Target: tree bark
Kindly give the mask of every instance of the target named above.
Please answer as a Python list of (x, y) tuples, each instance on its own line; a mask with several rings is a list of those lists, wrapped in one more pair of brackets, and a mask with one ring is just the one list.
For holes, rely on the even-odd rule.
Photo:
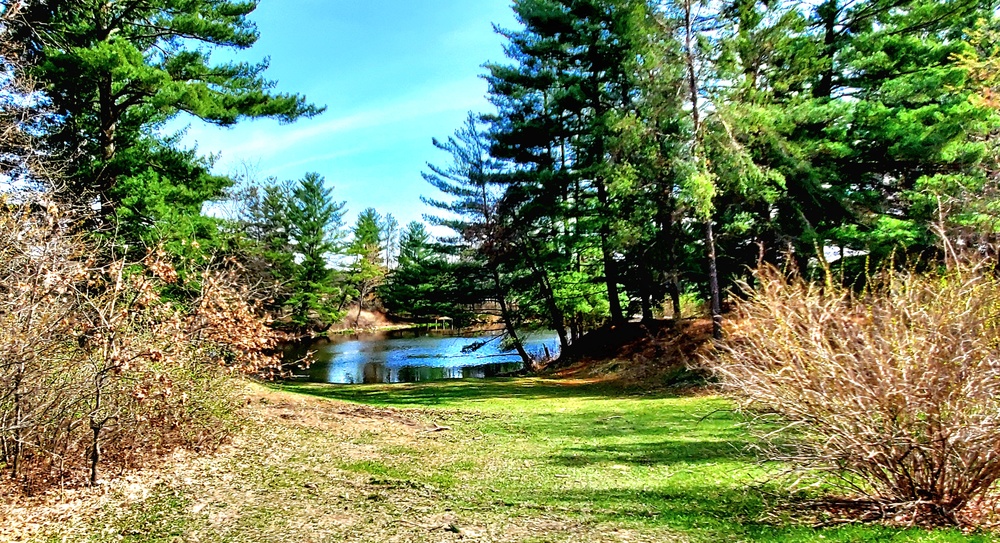
[(721, 300), (717, 269), (716, 254), (713, 225), (710, 217), (705, 223), (705, 236), (708, 253), (709, 269), (709, 286), (711, 315), (713, 323), (713, 338), (717, 340), (722, 339), (722, 325)]
[(674, 273), (667, 285), (669, 295), (671, 299), (673, 315), (674, 321), (679, 320), (682, 316), (682, 310), (680, 296), (680, 291), (678, 281), (676, 277), (676, 273)]
[(840, 9), (837, 0), (828, 0), (818, 7), (817, 12), (824, 30), (824, 41), (821, 58), (825, 63), (820, 79), (813, 91), (813, 97), (818, 98), (828, 98), (832, 97), (835, 53), (836, 55), (836, 24)]
[(504, 322), (506, 332), (513, 342), (516, 350), (526, 368), (532, 367), (532, 360), (530, 356), (526, 351), (517, 333), (515, 325), (503, 290), (499, 273), (495, 268), (492, 271), (496, 296), (501, 309), (501, 317)]
[[(617, 266), (610, 244), (610, 229), (606, 222), (602, 222), (599, 232), (600, 236), (602, 256), (604, 268), (605, 281), (609, 302), (609, 309), (612, 325), (621, 324), (626, 321), (620, 301), (618, 285), (619, 276)], [(602, 209), (607, 210), (609, 201), (607, 190), (603, 182), (594, 180), (597, 187), (598, 199), (601, 204)]]
[(527, 259), (539, 285), (540, 292), (545, 300), (546, 306), (550, 314), (550, 319), (559, 339), (561, 351), (565, 351), (569, 345), (566, 333), (565, 318), (563, 312), (558, 306), (548, 273), (543, 267), (539, 265), (533, 255), (537, 254), (533, 244), (527, 238), (522, 238), (522, 242), (530, 249), (531, 254), (528, 255)]
[(358, 312), (355, 321), (355, 330), (359, 327), (360, 320), (363, 308), (363, 301), (367, 294), (366, 289), (362, 286), (359, 296), (358, 303)]
[(101, 457), (100, 442), (100, 434), (103, 426), (106, 421), (98, 421), (98, 416), (102, 407), (103, 377), (103, 372), (99, 372), (95, 377), (95, 404), (90, 416), (90, 427), (93, 433), (91, 453), (90, 458), (91, 462), (90, 469), (90, 486), (96, 486), (98, 479), (98, 468)]

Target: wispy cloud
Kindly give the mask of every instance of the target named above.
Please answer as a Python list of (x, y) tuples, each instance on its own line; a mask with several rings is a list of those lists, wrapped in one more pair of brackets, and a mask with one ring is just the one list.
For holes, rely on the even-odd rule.
[(310, 155), (300, 159), (289, 162), (281, 163), (266, 169), (262, 173), (267, 176), (274, 175), (280, 175), (281, 173), (296, 169), (301, 166), (355, 155), (369, 151), (373, 149), (373, 145), (363, 145), (330, 153), (317, 155)]
[[(408, 124), (426, 117), (454, 111), (465, 111), (483, 106), (486, 102), (482, 97), (482, 83), (474, 80), (456, 82), (427, 89), (420, 93), (384, 105), (371, 105), (353, 112), (343, 112), (338, 116), (330, 111), (315, 119), (284, 126), (266, 126), (262, 123), (254, 123), (230, 129), (220, 129), (208, 126), (193, 126), (185, 139), (199, 147), (202, 152), (222, 152), (222, 163), (263, 159), (268, 163), (279, 157), (287, 158), (290, 151), (310, 147), (368, 129)], [(295, 160), (284, 165), (293, 166), (344, 155), (352, 151), (342, 151), (332, 154), (327, 152), (310, 157), (296, 154)]]

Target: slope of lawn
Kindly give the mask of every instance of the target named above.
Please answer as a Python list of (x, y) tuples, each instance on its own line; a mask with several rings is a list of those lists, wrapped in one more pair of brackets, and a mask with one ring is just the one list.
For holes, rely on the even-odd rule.
[(641, 394), (596, 385), (537, 379), (481, 381), (450, 381), (408, 385), (351, 386), (305, 385), (250, 389), (249, 427), (221, 455), (193, 457), (149, 485), (144, 495), (110, 502), (89, 519), (46, 531), (48, 541), (208, 542), (319, 541), (786, 541), (991, 542), (990, 535), (854, 524), (830, 526), (799, 497), (790, 497), (776, 478), (781, 466), (761, 466), (746, 452), (753, 442), (723, 399), (708, 395)]

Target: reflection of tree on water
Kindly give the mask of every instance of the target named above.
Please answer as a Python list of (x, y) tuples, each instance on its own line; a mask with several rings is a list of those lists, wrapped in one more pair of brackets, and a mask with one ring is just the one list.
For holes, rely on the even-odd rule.
[(362, 382), (365, 384), (372, 384), (383, 383), (392, 380), (385, 378), (390, 377), (388, 368), (380, 364), (372, 363), (368, 363), (363, 366), (363, 377)]
[[(298, 346), (298, 351), (289, 351), (288, 356), (300, 356), (299, 351), (311, 350), (315, 352), (314, 363), (300, 378), (315, 382), (352, 384), (425, 381), (447, 379), (492, 377), (521, 370), (522, 365), (517, 355), (503, 352), (499, 341), (490, 341), (493, 336), (461, 337), (438, 334), (430, 335), (412, 333), (404, 334), (385, 334), (335, 338), (328, 341)], [(545, 335), (537, 334), (526, 343), (532, 351), (543, 352), (543, 345), (555, 342), (554, 334)], [(486, 343), (474, 352), (463, 352), (463, 346), (478, 342)]]

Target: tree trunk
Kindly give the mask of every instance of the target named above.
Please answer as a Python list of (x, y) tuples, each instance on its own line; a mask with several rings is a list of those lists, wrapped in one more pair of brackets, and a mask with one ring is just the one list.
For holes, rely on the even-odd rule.
[(11, 470), (11, 478), (16, 479), (18, 475), (20, 458), (22, 449), (22, 430), (21, 428), (23, 416), (22, 407), (22, 395), (20, 391), (20, 377), (15, 384), (15, 392), (14, 396), (15, 406), (14, 422), (13, 443), (10, 462)]
[(563, 314), (555, 300), (554, 293), (547, 275), (543, 270), (541, 280), (542, 293), (546, 300), (553, 326), (556, 332), (560, 342), (560, 347), (563, 351), (568, 348), (569, 344), (566, 332), (565, 321)]
[(93, 432), (93, 436), (91, 456), (90, 479), (90, 484), (92, 487), (97, 485), (98, 477), (98, 468), (101, 456), (100, 445), (100, 440), (101, 425), (92, 419), (91, 424), (91, 428)]
[(522, 242), (530, 249), (531, 253), (527, 257), (528, 262), (538, 282), (540, 291), (545, 301), (550, 314), (550, 319), (560, 341), (560, 348), (564, 351), (568, 348), (569, 344), (566, 333), (565, 319), (562, 311), (558, 306), (547, 271), (537, 263), (537, 260), (532, 256), (538, 253), (534, 249), (534, 245), (527, 239), (522, 238)]
[(360, 320), (363, 308), (363, 303), (364, 299), (367, 294), (366, 290), (363, 286), (360, 291), (358, 302), (358, 310), (354, 326), (356, 330), (359, 326)]
[(832, 94), (835, 56), (836, 52), (836, 24), (839, 13), (838, 0), (828, 0), (818, 7), (817, 14), (820, 18), (824, 31), (824, 43), (821, 56), (821, 60), (825, 63), (820, 79), (813, 90), (813, 97), (818, 98), (830, 98)]
[(717, 340), (722, 339), (722, 327), (721, 300), (717, 269), (716, 254), (713, 226), (710, 218), (705, 223), (705, 236), (708, 253), (709, 267), (709, 284), (711, 315), (713, 323), (713, 338)]
[[(694, 58), (694, 36), (692, 6), (692, 0), (685, 0), (684, 10), (685, 22), (685, 59), (687, 66), (689, 90), (692, 109), (694, 159), (698, 161), (698, 149), (700, 142), (700, 128), (699, 89)], [(709, 277), (710, 309), (713, 322), (713, 338), (721, 339), (722, 333), (721, 300), (719, 290), (715, 244), (711, 212), (709, 211), (704, 223), (706, 247), (709, 264)]]
[(679, 286), (676, 273), (674, 273), (667, 285), (668, 291), (671, 299), (673, 315), (674, 320), (678, 320), (682, 318), (682, 311)]
[(109, 163), (114, 159), (116, 152), (115, 141), (117, 122), (113, 92), (113, 84), (110, 74), (106, 74), (102, 79), (98, 87), (100, 115), (100, 129), (99, 140), (102, 163), (101, 169), (94, 180), (94, 185), (99, 193), (101, 213), (105, 219), (111, 217), (115, 211), (115, 206), (109, 194), (115, 184), (114, 174), (109, 168)]
[(504, 322), (506, 332), (513, 342), (516, 350), (523, 362), (525, 368), (531, 368), (532, 364), (532, 360), (530, 356), (526, 351), (517, 333), (513, 319), (507, 303), (498, 271), (495, 268), (492, 272), (497, 300), (501, 310), (501, 317)]
[(98, 416), (102, 407), (103, 372), (99, 372), (95, 377), (95, 404), (90, 416), (90, 427), (93, 433), (91, 450), (90, 481), (91, 487), (96, 486), (98, 479), (98, 468), (101, 457), (100, 442), (100, 434), (103, 426), (107, 419), (102, 422), (98, 422)]
[[(609, 301), (610, 316), (612, 324), (621, 324), (626, 321), (621, 305), (619, 296), (617, 263), (614, 258), (610, 244), (610, 228), (603, 220), (600, 229), (600, 237), (606, 287)], [(603, 182), (595, 181), (598, 193), (598, 199), (603, 210), (608, 208), (608, 194)]]
[(651, 295), (644, 293), (641, 297), (642, 321), (647, 322), (653, 321), (654, 317), (652, 309), (652, 304)]

